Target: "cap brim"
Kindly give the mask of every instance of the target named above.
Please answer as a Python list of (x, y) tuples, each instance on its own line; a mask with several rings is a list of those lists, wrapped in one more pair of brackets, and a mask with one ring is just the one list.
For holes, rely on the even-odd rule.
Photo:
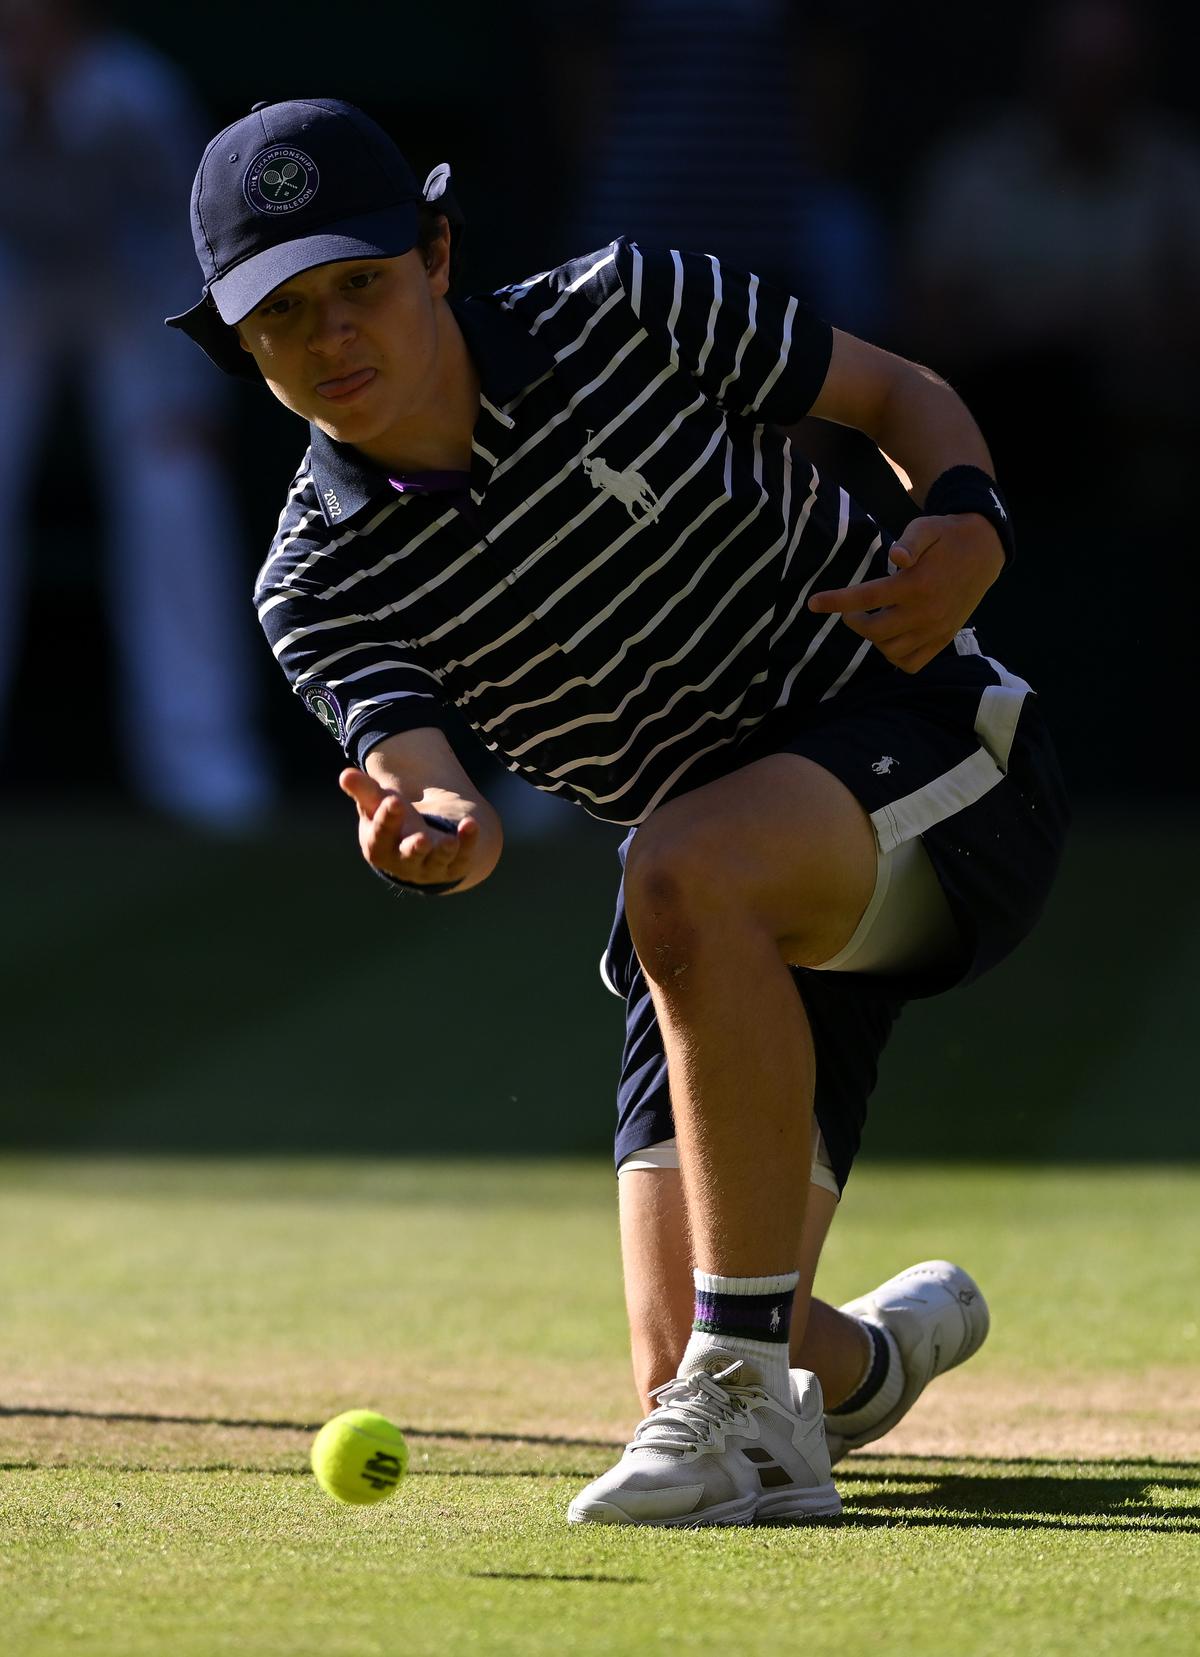
[(211, 285), (210, 292), (222, 320), (230, 326), (241, 321), (277, 287), (310, 268), (337, 261), (399, 256), (413, 249), (417, 240), (417, 204), (411, 201), (327, 227), (318, 234), (278, 244), (241, 262)]
[(186, 312), (165, 319), (167, 325), (187, 333), (223, 371), (241, 378), (258, 379), (260, 375), (252, 357), (243, 348), (233, 329), (277, 287), (309, 269), (344, 260), (397, 257), (411, 250), (417, 242), (417, 206), (413, 201), (327, 227), (321, 233), (277, 245), (247, 259), (212, 284), (202, 300)]
[(223, 372), (243, 379), (261, 381), (261, 376), (254, 359), (242, 346), (235, 329), (223, 322), (214, 304), (206, 293), (199, 303), (186, 312), (164, 319), (167, 326), (178, 329), (188, 335)]

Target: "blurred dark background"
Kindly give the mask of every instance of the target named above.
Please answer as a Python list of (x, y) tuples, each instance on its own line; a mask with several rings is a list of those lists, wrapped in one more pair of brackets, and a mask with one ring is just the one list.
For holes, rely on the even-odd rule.
[[(361, 104), (393, 133), (418, 172), (449, 159), (466, 220), (461, 288), (513, 281), (629, 231), (648, 243), (699, 247), (792, 287), (840, 326), (933, 366), (961, 390), (989, 438), (1017, 525), (1019, 555), (977, 617), (984, 642), (1036, 685), (1050, 709), (1078, 810), (1075, 842), (1049, 917), (1021, 955), (975, 989), (907, 1013), (886, 1066), (868, 1144), (874, 1155), (1165, 1158), (1200, 1152), (1189, 1030), (1197, 981), (1196, 764), (1184, 714), (1196, 692), (1191, 569), (1200, 331), (1200, 145), (1195, 116), (1195, 8), (1098, 0), (901, 8), (872, 0), (644, 0), (639, 4), (290, 5), (92, 6), (0, 0), (0, 288), (7, 327), (0, 362), (0, 854), (2, 858), (0, 1144), (281, 1149), (590, 1151), (608, 1143), (622, 1016), (594, 973), (614, 892), (616, 832), (490, 773), (511, 837), (500, 872), (468, 900), (395, 902), (358, 865), (351, 814), (335, 791), (339, 753), (288, 692), (256, 630), (248, 595), (305, 440), (301, 426), (257, 387), (223, 386), (192, 345), (157, 324), (199, 296), (186, 214), (189, 183), (205, 139), (260, 99), (331, 94)], [(897, 529), (897, 496), (867, 442), (810, 422), (803, 438)]]

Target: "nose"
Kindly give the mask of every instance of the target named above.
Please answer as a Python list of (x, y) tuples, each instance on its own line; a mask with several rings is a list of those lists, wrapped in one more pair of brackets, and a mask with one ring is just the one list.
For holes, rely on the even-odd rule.
[(355, 330), (351, 310), (339, 296), (330, 296), (314, 304), (308, 342), (309, 350), (322, 357), (336, 357), (342, 353), (347, 343), (354, 338)]

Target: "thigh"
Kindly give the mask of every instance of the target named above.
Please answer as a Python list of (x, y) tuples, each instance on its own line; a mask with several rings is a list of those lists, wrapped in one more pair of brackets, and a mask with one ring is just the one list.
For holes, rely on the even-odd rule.
[(841, 967), (888, 977), (901, 997), (929, 995), (974, 978), (1008, 953), (1033, 926), (1053, 882), (1069, 815), (1056, 758), (1036, 697), (1024, 681), (981, 652), (969, 631), (918, 675), (897, 674), (856, 694), (848, 693), (798, 718), (791, 729), (782, 717), (755, 740), (759, 754), (784, 750), (802, 755), (842, 780), (868, 813), (882, 859), (919, 839), (951, 911), (959, 942), (947, 956), (921, 949), (913, 959), (906, 938), (892, 937), (886, 962), (866, 954)]
[(868, 814), (845, 783), (815, 761), (795, 753), (772, 754), (671, 800), (657, 809), (634, 836), (627, 855), (625, 885), (631, 920), (639, 906), (660, 910), (677, 900), (735, 910), (763, 927), (776, 939), (783, 959), (794, 965), (809, 965), (829, 958), (846, 945), (861, 920), (877, 883), (878, 848)]

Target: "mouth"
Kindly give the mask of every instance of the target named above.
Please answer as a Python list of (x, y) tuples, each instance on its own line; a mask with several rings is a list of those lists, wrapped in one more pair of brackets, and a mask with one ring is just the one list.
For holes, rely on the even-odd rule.
[(377, 369), (368, 367), (343, 377), (331, 379), (317, 384), (315, 390), (323, 399), (339, 403), (348, 401), (373, 381), (377, 373)]

